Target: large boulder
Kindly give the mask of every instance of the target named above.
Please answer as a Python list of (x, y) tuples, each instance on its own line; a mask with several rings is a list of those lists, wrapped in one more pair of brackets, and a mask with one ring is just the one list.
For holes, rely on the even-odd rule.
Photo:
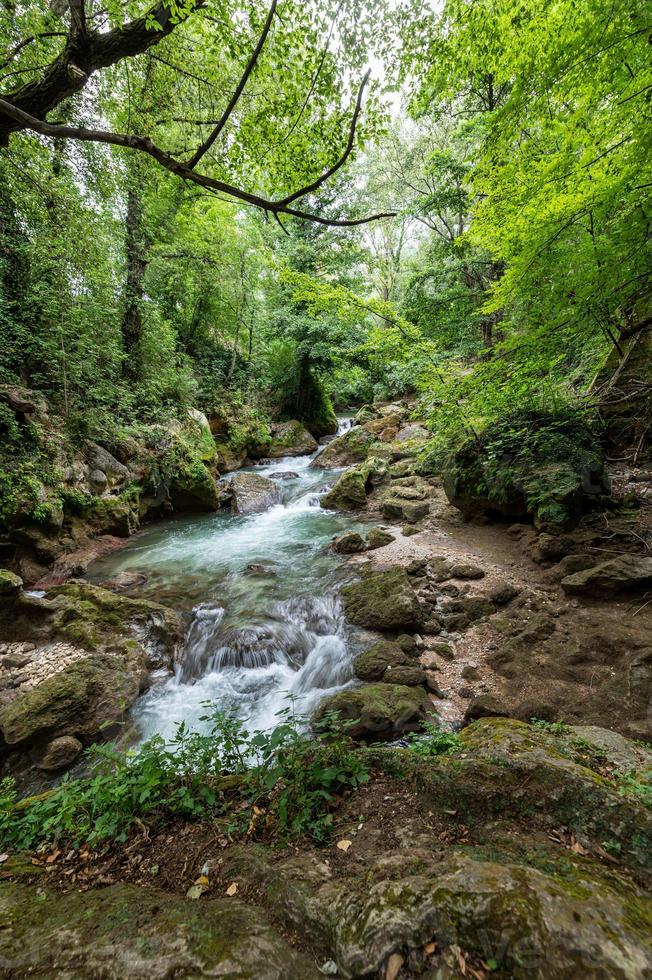
[(624, 554), (577, 572), (562, 579), (561, 586), (568, 595), (593, 595), (615, 593), (640, 589), (652, 584), (652, 558), (644, 555)]
[(13, 745), (69, 735), (87, 740), (91, 739), (122, 721), (141, 690), (144, 660), (133, 659), (127, 664), (117, 657), (88, 655), (76, 660), (33, 687), (19, 690), (13, 700), (0, 710), (0, 730), (6, 744)]
[(17, 575), (6, 569), (0, 569), (0, 597), (9, 596), (14, 596), (19, 593), (23, 585), (23, 580)]
[(345, 722), (347, 734), (354, 739), (367, 742), (392, 740), (408, 732), (419, 731), (426, 718), (426, 710), (430, 702), (422, 688), (381, 683), (347, 689), (324, 699), (320, 704), (313, 718), (315, 726), (328, 714), (336, 713), (340, 721)]
[(230, 480), (228, 485), (231, 495), (231, 508), (234, 513), (244, 515), (262, 512), (281, 502), (282, 497), (280, 488), (274, 481), (258, 474), (250, 473), (238, 473)]
[(360, 581), (344, 587), (342, 592), (345, 614), (352, 624), (370, 629), (383, 631), (392, 630), (399, 631), (419, 628), (422, 623), (422, 615), (418, 600), (404, 568), (396, 568), (366, 574)]
[(532, 516), (539, 527), (563, 528), (571, 525), (585, 512), (610, 491), (598, 443), (588, 428), (578, 420), (559, 419), (554, 416), (533, 412), (514, 417), (488, 428), (480, 438), (469, 438), (449, 458), (444, 468), (443, 483), (448, 500), (467, 517), (496, 514), (513, 517)]
[(355, 510), (366, 506), (366, 483), (364, 475), (357, 469), (350, 469), (343, 473), (329, 491), (320, 497), (320, 506), (325, 509)]
[(316, 457), (310, 465), (319, 468), (336, 468), (353, 465), (364, 461), (379, 445), (374, 434), (361, 426), (355, 426), (330, 442)]
[(0, 899), (0, 914), (5, 925), (0, 934), (0, 958), (9, 976), (110, 977), (128, 977), (132, 980), (164, 980), (171, 977), (221, 977), (233, 980), (318, 980), (321, 975), (309, 957), (294, 950), (259, 909), (232, 897), (191, 902), (185, 897), (129, 884), (115, 884), (99, 889), (62, 893), (40, 889), (37, 902), (32, 888), (18, 883), (3, 883)]
[(272, 441), (265, 454), (273, 459), (288, 456), (310, 455), (318, 449), (318, 443), (305, 426), (300, 422), (293, 420), (274, 424), (271, 427)]
[(365, 551), (367, 547), (365, 541), (359, 533), (354, 531), (347, 531), (333, 539), (331, 543), (332, 549), (338, 553), (343, 554), (353, 554)]

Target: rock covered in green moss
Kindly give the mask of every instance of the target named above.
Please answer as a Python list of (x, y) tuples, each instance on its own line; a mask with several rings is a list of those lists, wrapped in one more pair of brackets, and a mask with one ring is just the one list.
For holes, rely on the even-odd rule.
[(90, 655), (74, 662), (30, 689), (21, 689), (10, 703), (0, 710), (0, 730), (7, 744), (13, 745), (54, 736), (70, 735), (88, 739), (96, 736), (123, 719), (140, 692), (145, 666), (143, 659), (126, 664), (119, 658), (105, 655), (101, 657)]
[(414, 662), (401, 648), (398, 644), (387, 641), (381, 640), (357, 656), (354, 662), (354, 670), (355, 676), (364, 681), (378, 681), (382, 680), (387, 668), (408, 665)]
[(404, 568), (397, 567), (377, 572), (368, 573), (359, 581), (343, 588), (342, 593), (344, 608), (347, 618), (352, 624), (366, 628), (380, 631), (395, 630), (399, 631), (419, 628), (422, 623), (422, 615), (418, 600)]
[(271, 429), (272, 439), (266, 453), (272, 459), (290, 456), (310, 455), (317, 450), (317, 441), (303, 423), (294, 420), (272, 424)]
[(364, 475), (357, 469), (350, 469), (340, 475), (333, 487), (325, 494), (320, 497), (320, 506), (325, 509), (354, 510), (362, 508), (366, 505), (366, 481)]
[(23, 585), (23, 580), (17, 575), (6, 569), (0, 569), (0, 597), (11, 596), (16, 595), (21, 589)]
[(430, 703), (423, 689), (387, 683), (378, 683), (347, 689), (326, 698), (321, 702), (313, 718), (313, 723), (318, 725), (325, 715), (335, 712), (341, 721), (351, 723), (346, 729), (348, 735), (357, 740), (369, 742), (395, 739), (402, 734), (419, 730), (426, 718), (426, 711)]
[(332, 550), (342, 554), (352, 554), (364, 552), (367, 546), (363, 538), (358, 532), (352, 531), (347, 531), (333, 539), (331, 543)]
[(598, 442), (584, 422), (577, 418), (560, 418), (544, 413), (531, 412), (504, 420), (488, 428), (479, 439), (469, 438), (448, 458), (443, 475), (444, 490), (451, 504), (468, 516), (496, 513), (511, 517), (533, 516), (538, 526), (556, 528), (570, 525), (609, 491), (608, 483)]
[(335, 468), (357, 464), (365, 460), (378, 446), (375, 435), (362, 426), (354, 426), (327, 444), (323, 451), (312, 461), (311, 466), (319, 468)]
[(374, 550), (385, 546), (391, 543), (395, 540), (395, 536), (386, 530), (382, 528), (373, 527), (367, 534), (367, 546), (368, 550)]
[(128, 884), (116, 884), (95, 891), (61, 893), (43, 891), (36, 902), (32, 890), (24, 885), (4, 883), (0, 892), (0, 909), (4, 926), (0, 936), (0, 954), (4, 968), (16, 976), (127, 977), (137, 980), (164, 980), (169, 977), (227, 977), (236, 980), (315, 980), (322, 976), (310, 959), (293, 949), (259, 910), (232, 897), (192, 903), (186, 898)]

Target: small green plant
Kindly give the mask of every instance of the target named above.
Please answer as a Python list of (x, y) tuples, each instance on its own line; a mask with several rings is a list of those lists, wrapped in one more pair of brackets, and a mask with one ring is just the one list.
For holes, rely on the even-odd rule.
[(289, 713), (273, 731), (248, 734), (242, 722), (217, 712), (204, 718), (210, 726), (207, 734), (190, 731), (182, 722), (169, 743), (157, 736), (124, 754), (111, 745), (93, 746), (88, 753), (93, 769), (91, 777), (63, 781), (53, 792), (20, 804), (11, 778), (0, 782), (0, 846), (27, 849), (58, 841), (78, 846), (84, 843), (95, 846), (110, 840), (126, 842), (134, 825), (148, 819), (154, 823), (177, 816), (193, 820), (228, 812), (237, 814), (230, 824), (231, 833), (256, 833), (258, 818), (264, 813), (265, 832), (280, 839), (308, 834), (321, 843), (328, 838), (332, 825), (332, 812), (338, 797), (370, 779), (365, 759), (332, 718), (327, 718), (318, 734), (307, 733)]
[(430, 723), (426, 723), (422, 732), (408, 736), (408, 749), (421, 757), (430, 757), (451, 754), (461, 748), (461, 743), (458, 733), (443, 730)]
[(541, 719), (533, 718), (531, 720), (531, 725), (536, 731), (557, 736), (565, 735), (569, 733), (569, 727), (562, 721), (551, 722)]
[(646, 806), (652, 808), (652, 768), (642, 772), (633, 771), (620, 775), (617, 780), (619, 794), (633, 796)]

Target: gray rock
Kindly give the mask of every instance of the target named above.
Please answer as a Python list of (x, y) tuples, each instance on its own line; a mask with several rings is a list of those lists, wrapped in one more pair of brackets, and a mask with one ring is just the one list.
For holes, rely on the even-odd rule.
[(482, 568), (474, 564), (462, 562), (451, 564), (450, 571), (450, 577), (454, 578), (469, 579), (475, 580), (483, 578), (485, 574)]
[(367, 546), (364, 540), (360, 534), (354, 531), (348, 531), (334, 538), (331, 543), (332, 549), (341, 554), (350, 554), (359, 553), (365, 551)]
[(373, 527), (368, 533), (367, 538), (367, 546), (368, 550), (373, 550), (387, 545), (394, 541), (395, 537), (387, 531), (380, 528)]
[(230, 479), (229, 484), (231, 492), (231, 508), (234, 513), (245, 515), (262, 512), (281, 502), (281, 490), (274, 481), (254, 473), (239, 473)]
[(52, 740), (47, 744), (45, 752), (41, 759), (37, 764), (38, 768), (45, 771), (55, 771), (69, 767), (78, 757), (82, 751), (83, 747), (81, 742), (73, 736), (65, 735)]
[(293, 471), (280, 471), (269, 474), (269, 478), (275, 480), (287, 480), (299, 478), (299, 474)]
[(347, 618), (355, 625), (378, 630), (399, 630), (421, 627), (422, 616), (417, 597), (403, 568), (393, 568), (385, 571), (368, 574), (360, 581), (342, 589), (344, 607)]
[(560, 585), (568, 595), (589, 595), (606, 594), (639, 589), (652, 584), (652, 557), (630, 554), (624, 554), (587, 569), (575, 573), (563, 579)]
[(101, 470), (96, 468), (90, 471), (88, 479), (92, 492), (100, 495), (107, 489), (108, 483), (108, 479), (105, 473)]

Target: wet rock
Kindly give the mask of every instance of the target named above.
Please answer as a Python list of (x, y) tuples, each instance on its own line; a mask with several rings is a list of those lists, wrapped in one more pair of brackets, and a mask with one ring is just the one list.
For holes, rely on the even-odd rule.
[(392, 740), (407, 732), (419, 730), (425, 720), (428, 703), (425, 693), (421, 688), (382, 683), (377, 683), (344, 690), (323, 700), (312, 720), (317, 725), (326, 713), (337, 712), (342, 721), (353, 723), (345, 729), (352, 738), (365, 742)]
[(294, 420), (273, 424), (271, 428), (272, 441), (267, 452), (268, 456), (273, 459), (288, 456), (294, 456), (309, 455), (316, 451), (318, 445), (316, 440), (300, 421)]
[(281, 491), (274, 481), (254, 473), (239, 473), (230, 479), (229, 486), (231, 493), (231, 508), (234, 513), (245, 515), (262, 512), (281, 502)]
[(220, 509), (223, 503), (214, 475), (204, 463), (196, 463), (191, 467), (180, 467), (175, 473), (170, 483), (169, 490), (169, 498), (175, 511), (191, 513), (200, 512), (212, 512)]
[(374, 527), (367, 533), (367, 546), (368, 550), (374, 550), (386, 546), (395, 540), (395, 536), (383, 529)]
[(64, 735), (51, 740), (46, 746), (45, 753), (37, 764), (38, 768), (45, 771), (55, 771), (67, 768), (76, 760), (81, 753), (83, 747), (81, 742), (73, 736)]
[(352, 531), (348, 531), (332, 539), (331, 547), (335, 551), (342, 554), (350, 554), (359, 553), (365, 551), (367, 546), (363, 538), (359, 533)]
[(288, 480), (295, 479), (299, 478), (299, 473), (292, 471), (277, 471), (269, 474), (269, 478), (275, 480)]
[(624, 554), (564, 578), (561, 583), (563, 590), (570, 595), (584, 595), (607, 594), (640, 589), (652, 583), (652, 558), (642, 555)]
[(0, 955), (5, 968), (17, 976), (35, 975), (69, 977), (128, 977), (134, 980), (165, 980), (170, 977), (227, 977), (236, 980), (318, 980), (320, 975), (312, 961), (292, 949), (259, 909), (234, 899), (214, 899), (195, 902), (161, 891), (124, 884), (65, 894), (43, 891), (35, 904), (33, 889), (16, 883), (4, 883), (0, 901), (6, 926), (0, 937)]
[(23, 586), (23, 582), (22, 578), (6, 569), (0, 569), (0, 597), (9, 597), (14, 596), (19, 593)]
[(376, 436), (361, 426), (355, 426), (330, 442), (320, 454), (312, 461), (311, 466), (318, 468), (335, 468), (357, 464), (365, 460), (372, 452), (377, 443)]
[(320, 507), (328, 509), (355, 510), (366, 506), (366, 483), (364, 475), (358, 469), (351, 469), (342, 474), (338, 479), (332, 489), (320, 498)]
[(401, 648), (397, 643), (381, 640), (359, 655), (354, 662), (354, 670), (355, 676), (364, 681), (370, 682), (382, 680), (388, 668), (410, 665), (413, 661)]
[(139, 572), (122, 571), (113, 578), (102, 583), (102, 587), (117, 593), (121, 593), (140, 588), (146, 584), (147, 580), (147, 575), (143, 573)]
[(277, 569), (272, 565), (261, 563), (251, 563), (247, 565), (245, 570), (247, 574), (258, 576), (273, 576), (277, 575)]
[(409, 578), (403, 568), (393, 568), (387, 570), (368, 574), (360, 581), (341, 589), (345, 612), (349, 621), (355, 625), (380, 631), (419, 628), (422, 622), (422, 615), (418, 600), (410, 584)]

